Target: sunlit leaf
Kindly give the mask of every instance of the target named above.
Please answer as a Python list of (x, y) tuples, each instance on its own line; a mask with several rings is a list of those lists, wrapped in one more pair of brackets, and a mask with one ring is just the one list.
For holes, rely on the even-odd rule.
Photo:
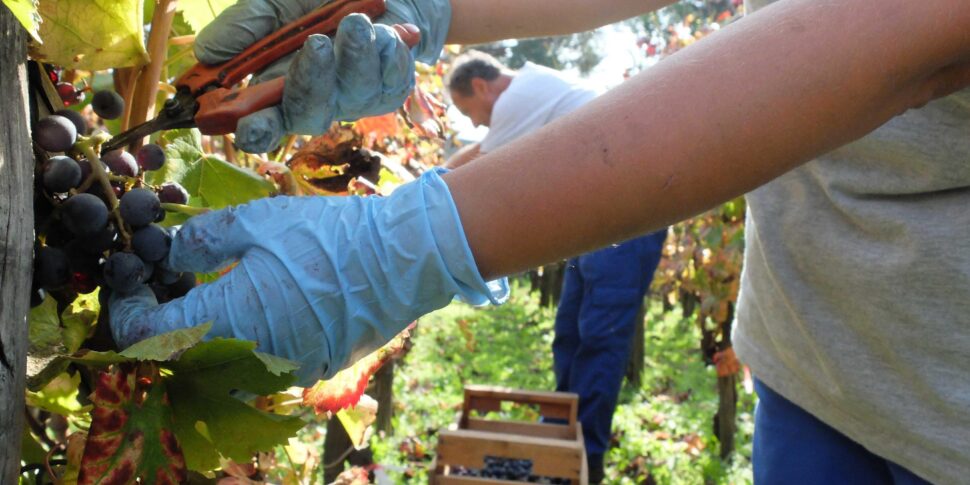
[(339, 411), (335, 413), (338, 419), (339, 419), (352, 443), (358, 448), (366, 444), (367, 430), (376, 419), (378, 408), (378, 402), (364, 393), (356, 405)]
[(78, 388), (80, 384), (80, 374), (76, 373), (72, 376), (62, 373), (48, 383), (40, 391), (26, 391), (26, 403), (31, 406), (40, 408), (50, 412), (66, 416), (82, 412), (86, 409), (78, 401)]
[(148, 62), (148, 56), (144, 46), (142, 0), (42, 0), (39, 6), (39, 12), (43, 19), (40, 25), (40, 36), (43, 40), (43, 44), (34, 45), (30, 53), (32, 58), (71, 69), (100, 70), (110, 68), (140, 65)]
[(32, 37), (38, 42), (42, 41), (39, 35), (39, 27), (41, 19), (37, 9), (38, 7), (36, 0), (3, 0), (3, 4), (9, 8), (14, 16), (23, 26)]
[(181, 352), (192, 347), (202, 341), (203, 336), (211, 329), (211, 321), (194, 327), (181, 329), (161, 334), (138, 342), (121, 352), (121, 356), (137, 360), (143, 360), (166, 361), (176, 357)]
[(410, 338), (410, 331), (406, 330), (378, 350), (366, 356), (351, 366), (339, 372), (331, 379), (318, 382), (313, 386), (304, 390), (303, 399), (303, 404), (314, 408), (317, 413), (334, 412), (356, 405), (363, 394), (370, 377), (385, 363), (405, 349)]
[(63, 339), (67, 352), (72, 353), (78, 350), (84, 340), (91, 336), (97, 323), (100, 307), (98, 296), (100, 289), (96, 290), (88, 294), (80, 294), (61, 314), (61, 321), (63, 325)]
[(183, 0), (178, 3), (178, 8), (182, 13), (187, 23), (193, 28), (195, 32), (198, 32), (207, 25), (223, 10), (237, 1), (235, 0)]

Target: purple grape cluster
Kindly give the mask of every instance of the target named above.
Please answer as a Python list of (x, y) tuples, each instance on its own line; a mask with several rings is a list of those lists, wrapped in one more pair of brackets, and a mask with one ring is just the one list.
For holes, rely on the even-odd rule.
[[(184, 204), (189, 200), (186, 190), (177, 183), (169, 182), (157, 187), (148, 186), (139, 177), (140, 173), (161, 169), (165, 163), (165, 152), (159, 145), (145, 145), (133, 155), (121, 149), (107, 153), (101, 157), (102, 168), (112, 175), (110, 183), (111, 194), (118, 202), (118, 213), (112, 215), (110, 197), (102, 180), (92, 176), (92, 161), (85, 158), (74, 146), (80, 136), (89, 132), (85, 120), (74, 111), (64, 110), (39, 120), (34, 129), (34, 142), (45, 154), (38, 166), (34, 204), (36, 234), (31, 306), (40, 305), (46, 292), (63, 305), (70, 303), (79, 294), (90, 293), (100, 286), (109, 291), (127, 293), (147, 284), (163, 302), (183, 295), (196, 285), (195, 274), (173, 272), (164, 266), (175, 231), (158, 225), (165, 217), (162, 201)], [(110, 105), (114, 97), (95, 93), (94, 101), (103, 101), (105, 106), (95, 108), (99, 115), (106, 118), (115, 113)]]
[(571, 483), (569, 479), (554, 477), (541, 476), (533, 474), (533, 461), (526, 459), (518, 459), (493, 456), (484, 456), (484, 467), (480, 469), (464, 467), (455, 467), (452, 471), (454, 475), (532, 483), (551, 484), (566, 484)]

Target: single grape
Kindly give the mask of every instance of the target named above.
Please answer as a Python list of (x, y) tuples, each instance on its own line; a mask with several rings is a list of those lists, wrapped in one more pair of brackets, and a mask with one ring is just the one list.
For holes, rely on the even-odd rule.
[(81, 170), (81, 176), (82, 182), (90, 176), (92, 172), (92, 168), (89, 160), (85, 159), (82, 159), (77, 162)]
[(100, 260), (100, 255), (95, 255), (85, 252), (83, 240), (78, 239), (71, 242), (63, 248), (67, 255), (70, 274), (69, 286), (73, 291), (83, 294), (89, 293), (95, 290), (101, 280), (102, 266)]
[(94, 234), (106, 227), (108, 216), (108, 210), (104, 202), (99, 198), (93, 195), (85, 193), (72, 196), (67, 199), (62, 206), (61, 220), (68, 229), (76, 235), (83, 236)]
[(136, 162), (135, 157), (126, 151), (118, 149), (101, 155), (101, 160), (105, 163), (111, 172), (118, 175), (133, 177), (137, 176), (138, 172), (138, 165)]
[(134, 232), (131, 243), (134, 252), (145, 261), (150, 262), (156, 262), (165, 258), (168, 254), (172, 241), (170, 236), (164, 228), (155, 224), (150, 224)]
[(122, 97), (113, 91), (103, 90), (95, 93), (92, 99), (91, 105), (95, 113), (100, 117), (106, 119), (114, 119), (120, 117), (124, 110), (124, 101)]
[(70, 286), (74, 291), (80, 294), (88, 294), (97, 289), (99, 285), (97, 280), (91, 275), (94, 273), (84, 272), (74, 272), (71, 277)]
[(146, 226), (155, 220), (160, 210), (160, 202), (155, 193), (150, 190), (142, 188), (135, 188), (127, 193), (121, 198), (120, 205), (120, 213), (125, 222), (135, 228)]
[(142, 284), (146, 282), (154, 275), (155, 264), (150, 262), (145, 262), (143, 259), (142, 261), (145, 267), (145, 270), (141, 280)]
[(142, 260), (134, 254), (123, 252), (116, 252), (109, 257), (105, 263), (103, 272), (105, 281), (110, 288), (121, 293), (126, 293), (132, 291), (145, 280), (146, 266)]
[(74, 233), (67, 228), (64, 224), (49, 224), (46, 229), (44, 241), (47, 246), (62, 247), (69, 243), (74, 237)]
[(71, 83), (62, 82), (56, 84), (56, 89), (65, 106), (70, 106), (76, 104), (84, 99), (84, 90), (79, 90)]
[(37, 280), (41, 287), (49, 289), (61, 287), (68, 283), (70, 276), (69, 267), (69, 263), (67, 255), (62, 249), (45, 246), (38, 249), (35, 258), (35, 269)]
[(161, 169), (166, 159), (164, 151), (159, 145), (153, 144), (146, 144), (138, 149), (135, 156), (137, 163), (141, 168), (142, 170), (149, 171)]
[(66, 109), (62, 109), (55, 112), (56, 115), (64, 117), (70, 120), (74, 125), (79, 136), (88, 134), (89, 128), (87, 122), (81, 114), (77, 111)]
[(34, 134), (34, 141), (43, 149), (49, 152), (64, 152), (70, 149), (76, 141), (77, 135), (77, 130), (74, 124), (68, 119), (62, 116), (56, 115), (50, 115), (38, 121)]
[(87, 237), (78, 240), (82, 249), (89, 254), (94, 255), (100, 255), (114, 246), (117, 240), (117, 230), (113, 223), (108, 223), (103, 229)]
[(173, 271), (170, 270), (161, 265), (157, 265), (157, 267), (154, 276), (156, 282), (162, 285), (172, 285), (182, 277), (182, 273)]
[(196, 286), (196, 278), (194, 273), (190, 272), (183, 272), (176, 282), (167, 286), (168, 292), (168, 296), (173, 299), (181, 297), (188, 293), (193, 288)]
[(149, 285), (149, 287), (152, 291), (158, 303), (165, 303), (171, 300), (168, 289), (167, 287), (161, 284), (156, 284), (154, 283)]
[(63, 249), (68, 258), (69, 269), (73, 273), (84, 273), (91, 274), (99, 271), (101, 258), (99, 254), (93, 254), (86, 249), (84, 238), (72, 240)]
[(42, 177), (43, 185), (49, 192), (56, 193), (61, 193), (65, 192), (80, 185), (82, 173), (80, 165), (71, 158), (66, 156), (55, 156), (50, 158), (44, 166)]
[(185, 188), (176, 182), (166, 182), (161, 185), (158, 194), (160, 201), (165, 203), (184, 204), (188, 202), (189, 195)]

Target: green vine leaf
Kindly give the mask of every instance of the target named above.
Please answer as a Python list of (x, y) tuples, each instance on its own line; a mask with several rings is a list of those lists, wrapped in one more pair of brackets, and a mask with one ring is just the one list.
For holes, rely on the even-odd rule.
[(179, 2), (178, 6), (187, 22), (191, 25), (195, 32), (198, 32), (212, 21), (223, 10), (237, 1), (235, 0), (191, 0)]
[[(276, 188), (272, 183), (252, 171), (235, 166), (219, 158), (205, 154), (201, 144), (201, 136), (197, 129), (170, 130), (159, 138), (159, 143), (163, 144), (166, 154), (166, 165), (146, 179), (149, 184), (158, 185), (168, 181), (180, 183), (190, 194), (188, 206), (216, 209), (245, 203), (255, 199), (266, 197), (276, 192)], [(183, 223), (189, 217), (183, 214), (171, 213), (162, 224), (174, 225)]]
[(97, 70), (146, 64), (149, 59), (144, 46), (142, 0), (42, 0), (39, 6), (39, 12), (44, 21), (40, 25), (40, 36), (45, 43), (32, 46), (30, 54), (33, 59), (72, 69)]
[(251, 407), (232, 395), (232, 391), (241, 391), (258, 395), (272, 394), (288, 388), (295, 379), (292, 373), (275, 375), (255, 352), (255, 342), (218, 338), (200, 344), (188, 350), (175, 362), (167, 366), (173, 373), (166, 381), (175, 417), (174, 430), (184, 449), (188, 468), (197, 471), (206, 471), (219, 467), (219, 456), (239, 461), (248, 460), (254, 452), (270, 450), (275, 446), (284, 443), (305, 425), (300, 418), (270, 414)]
[(44, 387), (47, 383), (65, 370), (68, 362), (61, 358), (67, 350), (64, 345), (64, 336), (57, 313), (57, 303), (49, 294), (40, 305), (31, 309), (28, 315), (28, 337), (27, 368), (26, 372), (28, 389), (36, 391)]
[(121, 356), (137, 360), (167, 361), (175, 358), (182, 352), (198, 344), (211, 328), (211, 322), (193, 327), (160, 334), (138, 342), (121, 352)]

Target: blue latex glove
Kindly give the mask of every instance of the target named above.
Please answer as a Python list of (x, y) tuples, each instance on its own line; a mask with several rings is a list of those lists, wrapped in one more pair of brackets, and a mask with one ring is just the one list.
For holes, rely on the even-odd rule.
[(192, 217), (175, 236), (166, 265), (177, 271), (207, 272), (217, 270), (238, 259), (238, 265), (217, 281), (194, 288), (185, 296), (160, 306), (147, 286), (125, 296), (113, 294), (109, 302), (112, 335), (122, 349), (150, 336), (211, 321), (213, 325), (207, 337), (231, 337), (256, 341), (259, 350), (299, 362), (298, 384), (306, 386), (328, 377), (384, 344), (420, 316), (447, 305), (456, 295), (471, 304), (501, 303), (509, 294), (505, 280), (485, 283), (478, 272), (449, 191), (438, 172), (432, 170), (386, 197), (275, 197)]
[[(320, 35), (310, 36), (299, 52), (277, 62), (255, 77), (255, 83), (284, 75), (288, 75), (281, 106), (254, 113), (240, 120), (235, 134), (238, 148), (254, 153), (265, 152), (275, 148), (286, 133), (317, 135), (326, 131), (334, 120), (345, 121), (392, 112), (403, 104), (414, 85), (414, 59), (431, 64), (437, 60), (443, 46), (451, 18), (450, 0), (386, 0), (387, 12), (372, 23), (365, 15), (356, 14), (346, 17), (339, 25), (335, 39)], [(327, 2), (323, 0), (241, 0), (225, 10), (197, 35), (195, 46), (195, 55), (203, 64), (224, 62), (256, 41)], [(391, 26), (395, 24), (413, 24), (420, 30), (420, 42), (411, 50)]]

